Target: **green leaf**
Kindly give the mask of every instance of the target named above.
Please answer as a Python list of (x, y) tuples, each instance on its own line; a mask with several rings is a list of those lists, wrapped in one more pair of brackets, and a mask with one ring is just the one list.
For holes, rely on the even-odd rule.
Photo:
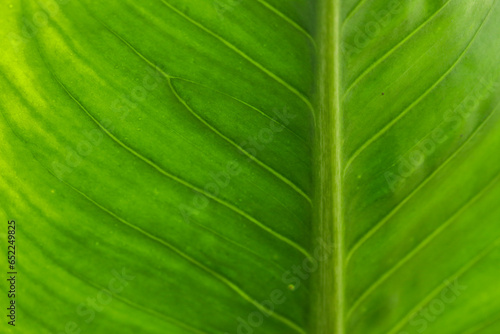
[(163, 0), (98, 2), (93, 0), (24, 0), (2, 3), (0, 73), (0, 215), (5, 223), (0, 230), (0, 246), (7, 257), (8, 246), (15, 246), (15, 257), (4, 260), (0, 302), (4, 310), (0, 333), (84, 333), (323, 334), (498, 333), (500, 329), (500, 228), (500, 154), (500, 42), (498, 34), (500, 7), (496, 0), (375, 1), (305, 0)]

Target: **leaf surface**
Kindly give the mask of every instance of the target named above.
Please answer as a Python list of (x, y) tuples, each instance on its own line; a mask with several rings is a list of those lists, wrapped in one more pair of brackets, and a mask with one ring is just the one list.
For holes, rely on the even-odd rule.
[[(500, 189), (499, 53), (498, 24), (500, 5), (494, 0), (387, 1), (167, 0), (98, 2), (92, 0), (44, 1), (24, 0), (14, 3), (3, 2), (1, 11), (0, 102), (0, 211), (4, 220), (16, 220), (17, 271), (16, 328), (2, 322), (1, 333), (239, 333), (406, 334), (411, 333), (478, 334), (499, 332)], [(0, 231), (2, 248), (7, 248), (7, 225)], [(3, 279), (2, 292), (10, 289)]]

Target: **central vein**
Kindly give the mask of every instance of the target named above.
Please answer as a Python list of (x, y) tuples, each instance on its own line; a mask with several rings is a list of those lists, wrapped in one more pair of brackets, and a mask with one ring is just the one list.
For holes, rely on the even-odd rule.
[(334, 133), (333, 144), (333, 158), (334, 203), (333, 207), (334, 227), (334, 237), (335, 257), (334, 261), (335, 279), (334, 295), (335, 301), (335, 318), (336, 334), (344, 334), (344, 235), (343, 212), (342, 179), (342, 170), (343, 166), (342, 157), (342, 128), (340, 92), (340, 70), (341, 72), (340, 59), (341, 54), (340, 49), (341, 34), (340, 31), (340, 0), (332, 0), (331, 19), (331, 29), (332, 60), (333, 64), (332, 73), (333, 77), (331, 91), (332, 105)]
[(318, 114), (316, 127), (318, 136), (316, 137), (317, 163), (316, 185), (317, 191), (315, 200), (319, 237), (330, 245), (327, 256), (328, 261), (324, 262), (321, 268), (318, 286), (323, 294), (316, 300), (316, 323), (314, 334), (345, 334), (345, 321), (344, 300), (345, 288), (344, 269), (345, 265), (344, 246), (345, 227), (343, 213), (343, 182), (342, 178), (344, 165), (342, 152), (343, 146), (342, 108), (341, 95), (342, 91), (341, 78), (342, 63), (341, 50), (340, 0), (320, 0), (317, 35), (319, 50), (318, 54), (317, 81), (317, 108)]

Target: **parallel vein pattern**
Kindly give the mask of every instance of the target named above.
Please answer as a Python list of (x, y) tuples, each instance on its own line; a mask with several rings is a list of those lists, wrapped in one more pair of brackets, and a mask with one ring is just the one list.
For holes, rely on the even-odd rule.
[[(437, 333), (465, 333), (484, 330), (484, 324), (494, 324), (494, 317), (483, 318), (471, 310), (481, 309), (485, 315), (500, 311), (494, 279), (498, 273), (499, 233), (497, 226), (500, 211), (492, 207), (500, 196), (499, 157), (492, 158), (492, 151), (500, 149), (499, 122), (499, 50), (494, 24), (499, 14), (498, 1), (490, 0), (472, 9), (467, 1), (446, 0), (435, 2), (368, 2), (363, 0), (344, 3), (342, 43), (351, 47), (343, 54), (342, 101), (344, 120), (343, 154), (345, 159), (342, 174), (344, 187), (346, 246), (344, 262), (346, 282), (345, 301), (345, 333), (395, 334), (420, 332)], [(456, 280), (467, 290), (458, 292), (451, 303), (441, 297)]]

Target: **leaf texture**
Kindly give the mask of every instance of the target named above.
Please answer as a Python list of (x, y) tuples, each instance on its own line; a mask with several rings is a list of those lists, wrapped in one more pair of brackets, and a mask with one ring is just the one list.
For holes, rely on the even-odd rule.
[[(16, 220), (18, 286), (16, 327), (1, 323), (1, 333), (128, 333), (407, 334), (411, 333), (484, 334), (499, 332), (500, 188), (500, 81), (498, 22), (500, 7), (496, 0), (419, 0), (415, 1), (381, 0), (255, 0), (164, 0), (99, 2), (92, 0), (23, 0), (16, 2), (3, 1), (1, 13), (0, 97), (0, 213), (4, 220)], [(0, 230), (2, 248), (6, 248), (7, 228)], [(8, 291), (7, 281), (3, 280), (2, 291)]]

